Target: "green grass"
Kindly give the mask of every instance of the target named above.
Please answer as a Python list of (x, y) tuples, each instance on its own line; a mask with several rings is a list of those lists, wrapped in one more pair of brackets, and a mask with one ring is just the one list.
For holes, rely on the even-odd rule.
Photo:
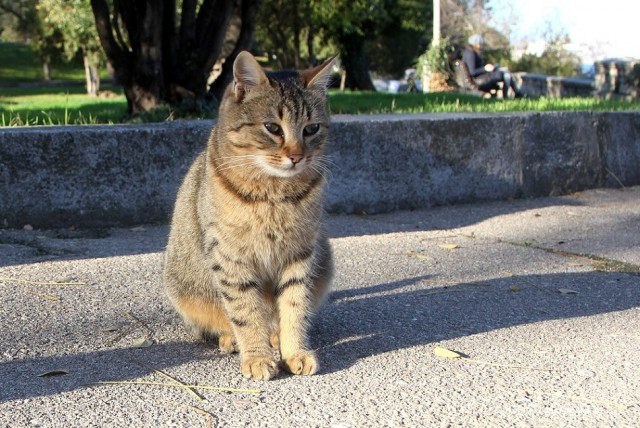
[[(42, 64), (35, 54), (31, 46), (11, 43), (0, 43), (0, 83), (19, 82), (32, 82), (43, 81), (44, 75)], [(51, 64), (51, 80), (73, 80), (84, 81), (85, 77), (83, 65), (80, 61), (71, 61), (67, 62), (55, 62)], [(106, 70), (101, 73), (101, 77), (107, 78)]]
[[(550, 111), (603, 111), (640, 110), (640, 101), (630, 102), (584, 98), (569, 98), (561, 99), (549, 98), (508, 100), (486, 99), (478, 97), (453, 93), (440, 93), (426, 94), (408, 93), (398, 94), (378, 93), (332, 92), (328, 95), (332, 114), (398, 113), (493, 112)], [(118, 123), (126, 121), (126, 101), (121, 89), (110, 87), (103, 87), (108, 93), (109, 97), (88, 97), (83, 86), (66, 86), (60, 87), (0, 88), (0, 126)], [(170, 110), (165, 109), (157, 114), (149, 114), (147, 121), (161, 121), (172, 115)]]
[(65, 86), (62, 87), (0, 88), (0, 126), (20, 126), (82, 124), (115, 123), (121, 122), (126, 116), (127, 107), (125, 98), (120, 89), (107, 87), (101, 89), (109, 96), (89, 97), (83, 86)]
[(0, 43), (0, 56), (2, 65), (0, 67), (0, 82), (7, 82), (28, 81), (41, 80), (43, 76), (42, 66), (33, 55), (30, 47), (26, 46), (4, 43)]
[[(126, 101), (121, 89), (102, 86), (112, 96), (106, 97), (87, 97), (83, 84), (84, 71), (78, 61), (52, 65), (52, 78), (56, 80), (70, 80), (80, 84), (58, 87), (49, 86), (37, 87), (14, 87), (0, 86), (0, 126), (52, 125), (69, 124), (118, 123), (126, 120)], [(630, 102), (584, 98), (553, 99), (549, 98), (508, 100), (486, 99), (474, 96), (452, 93), (435, 93), (431, 94), (405, 93), (400, 94), (345, 92), (331, 91), (329, 95), (330, 110), (334, 114), (400, 113), (491, 112), (548, 111), (601, 111), (640, 110), (640, 101)], [(10, 43), (0, 43), (0, 84), (14, 84), (18, 82), (42, 82), (42, 67), (30, 46)], [(177, 113), (166, 107), (136, 120), (141, 121), (162, 121)]]
[(498, 99), (488, 99), (475, 96), (455, 93), (433, 93), (429, 94), (411, 93), (394, 94), (384, 93), (332, 92), (329, 97), (331, 111), (335, 114), (392, 113), (420, 113), (424, 112), (433, 113), (460, 112), (511, 112), (534, 111), (603, 111), (636, 110), (640, 109), (640, 101), (630, 102), (607, 100), (601, 100), (593, 98), (566, 98), (560, 99), (552, 98), (504, 100)]

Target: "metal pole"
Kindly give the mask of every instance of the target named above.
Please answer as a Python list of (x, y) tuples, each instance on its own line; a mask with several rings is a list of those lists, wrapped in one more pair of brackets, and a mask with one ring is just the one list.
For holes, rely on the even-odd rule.
[(432, 44), (438, 44), (440, 40), (440, 0), (433, 0), (433, 37)]

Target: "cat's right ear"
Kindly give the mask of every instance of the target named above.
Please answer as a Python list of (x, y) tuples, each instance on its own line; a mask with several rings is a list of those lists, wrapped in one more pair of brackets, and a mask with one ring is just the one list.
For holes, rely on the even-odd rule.
[(233, 69), (234, 80), (233, 85), (233, 91), (237, 99), (239, 100), (243, 98), (246, 92), (257, 86), (268, 82), (268, 79), (261, 67), (252, 55), (246, 51), (242, 51), (237, 56), (234, 62)]

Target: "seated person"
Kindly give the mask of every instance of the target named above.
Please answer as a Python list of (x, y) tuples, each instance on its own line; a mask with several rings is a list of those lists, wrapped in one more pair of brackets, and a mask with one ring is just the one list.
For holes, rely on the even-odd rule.
[(494, 89), (499, 89), (499, 83), (502, 82), (502, 86), (503, 98), (508, 98), (508, 93), (510, 87), (513, 91), (517, 99), (524, 95), (517, 86), (515, 80), (506, 68), (497, 69), (493, 64), (485, 64), (480, 54), (484, 45), (484, 41), (482, 37), (476, 34), (469, 37), (467, 47), (463, 53), (462, 58), (471, 76), (480, 90), (484, 92), (488, 92)]

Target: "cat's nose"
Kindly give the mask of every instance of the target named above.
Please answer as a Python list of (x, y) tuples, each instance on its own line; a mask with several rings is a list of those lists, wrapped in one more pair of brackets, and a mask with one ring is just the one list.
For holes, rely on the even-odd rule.
[(300, 163), (304, 156), (303, 154), (289, 154), (288, 156), (291, 161), (294, 165)]

